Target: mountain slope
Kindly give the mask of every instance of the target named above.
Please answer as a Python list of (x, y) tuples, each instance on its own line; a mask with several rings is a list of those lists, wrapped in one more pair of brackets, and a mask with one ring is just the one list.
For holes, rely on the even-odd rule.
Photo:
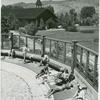
[[(99, 0), (65, 0), (63, 1), (51, 1), (53, 2), (47, 1), (43, 1), (42, 3), (44, 7), (49, 6), (50, 5), (54, 7), (55, 13), (59, 13), (63, 12), (63, 13), (67, 12), (72, 8), (74, 8), (78, 13), (80, 11), (82, 7), (87, 6), (94, 6), (98, 12), (99, 2)], [(14, 6), (20, 6), (24, 8), (34, 8), (35, 7), (35, 3), (26, 3), (20, 2), (22, 3), (18, 3), (11, 5)]]

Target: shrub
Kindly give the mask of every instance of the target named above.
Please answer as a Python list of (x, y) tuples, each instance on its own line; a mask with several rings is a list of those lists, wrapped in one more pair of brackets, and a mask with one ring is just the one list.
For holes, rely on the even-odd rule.
[(30, 35), (35, 35), (38, 30), (37, 29), (36, 25), (33, 24), (35, 23), (31, 23), (31, 24), (26, 25), (25, 28), (27, 34)]
[(66, 31), (75, 32), (79, 31), (78, 30), (76, 26), (69, 26), (65, 25), (64, 27)]
[(48, 29), (51, 28), (57, 28), (57, 21), (56, 23), (53, 19), (49, 19), (46, 23)]
[(24, 27), (20, 27), (22, 28), (19, 28), (19, 33), (25, 33), (26, 35), (26, 31)]
[(88, 29), (86, 30), (80, 30), (80, 32), (85, 33), (94, 33), (96, 31), (93, 29)]
[(81, 10), (81, 17), (84, 18), (91, 17), (95, 14), (96, 10), (95, 12), (95, 7), (91, 6), (85, 6), (87, 7), (83, 7)]

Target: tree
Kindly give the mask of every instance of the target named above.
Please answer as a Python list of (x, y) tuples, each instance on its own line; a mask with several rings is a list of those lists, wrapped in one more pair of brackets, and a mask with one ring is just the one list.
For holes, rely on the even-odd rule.
[(49, 5), (47, 8), (48, 9), (53, 13), (54, 13), (54, 8), (53, 7)]
[(39, 30), (40, 29), (42, 29), (40, 30), (45, 29), (45, 24), (43, 19), (41, 17), (40, 22)]
[(10, 26), (8, 22), (8, 17), (3, 16), (2, 18), (1, 16), (1, 33), (8, 33), (9, 32), (9, 28)]
[(52, 19), (51, 18), (47, 20), (46, 24), (48, 29), (51, 28), (56, 28), (57, 27), (57, 23)]
[(81, 16), (82, 18), (93, 17), (93, 16), (95, 13), (95, 8), (91, 6), (89, 7), (83, 7), (81, 10)]
[(37, 31), (37, 27), (36, 26), (34, 23), (29, 23), (31, 24), (27, 24), (25, 27), (26, 33), (30, 35), (34, 35), (33, 36), (35, 35)]
[(20, 27), (18, 31), (19, 31), (20, 35), (22, 33), (26, 34), (26, 31), (24, 27)]
[(70, 18), (69, 16), (70, 20), (69, 18), (70, 22), (71, 27), (72, 26), (76, 24), (77, 22), (77, 14), (75, 10), (76, 9), (70, 9), (69, 14)]
[(10, 23), (10, 30), (15, 30), (19, 28), (19, 22), (17, 18), (12, 14), (9, 14), (8, 19), (9, 25)]
[(68, 26), (69, 24), (69, 23), (70, 19), (69, 21), (70, 17), (69, 15), (66, 11), (65, 18), (65, 22)]

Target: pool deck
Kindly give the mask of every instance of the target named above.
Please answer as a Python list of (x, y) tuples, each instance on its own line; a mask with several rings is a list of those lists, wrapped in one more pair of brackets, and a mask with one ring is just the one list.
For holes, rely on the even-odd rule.
[[(2, 58), (1, 63), (2, 61), (1, 65), (1, 69), (3, 69), (9, 72), (12, 72), (17, 75), (21, 77), (25, 80), (29, 82), (26, 83), (31, 84), (28, 86), (32, 86), (29, 88), (33, 89), (34, 85), (33, 87), (34, 84), (36, 88), (38, 87), (40, 87), (35, 84), (33, 83), (38, 81), (36, 80), (35, 76), (37, 72), (38, 73), (41, 69), (41, 67), (38, 67), (39, 63), (34, 61), (35, 62), (31, 63), (30, 62), (25, 64), (23, 63), (23, 59), (13, 58), (5, 57), (4, 59), (2, 56), (1, 60)], [(32, 97), (36, 97), (35, 100), (66, 100), (68, 100), (66, 99), (71, 100), (70, 97), (74, 95), (76, 92), (76, 88), (72, 88), (74, 89), (67, 90), (61, 91), (63, 92), (55, 93), (55, 94), (50, 97), (52, 98), (45, 98), (43, 99), (44, 94), (42, 92), (44, 91), (42, 91), (38, 89), (38, 90), (42, 96), (41, 95), (41, 99), (40, 98), (40, 96), (37, 97), (35, 96)], [(41, 84), (42, 90), (44, 89), (45, 91), (45, 95), (50, 88), (49, 85), (46, 84), (46, 86), (42, 85)], [(51, 69), (51, 70), (54, 74), (58, 72), (56, 71)], [(34, 90), (33, 93), (34, 95)]]
[[(39, 63), (35, 61), (33, 63), (29, 62), (25, 64), (23, 63), (23, 59), (15, 58), (13, 58), (13, 59), (6, 56), (4, 57), (3, 55), (1, 59), (3, 59), (0, 61), (2, 61), (15, 64), (23, 67), (29, 69), (34, 72), (37, 73), (41, 70), (41, 67), (38, 67)], [(54, 100), (73, 100), (71, 99), (66, 99), (66, 95), (68, 95), (70, 94), (67, 94), (68, 92), (66, 89), (65, 91), (57, 93), (52, 96), (54, 96)], [(97, 93), (93, 90), (92, 92), (91, 90), (93, 89), (89, 89), (93, 87), (90, 87), (90, 84), (89, 87), (88, 93), (86, 97), (89, 99), (87, 100), (98, 100), (97, 97)], [(77, 76), (75, 81), (77, 84), (77, 82), (81, 84), (83, 86), (88, 86), (87, 83), (88, 82), (83, 82), (84, 79), (81, 77), (77, 71), (75, 71), (76, 76)], [(51, 59), (49, 60), (51, 61), (55, 64), (65, 67), (67, 67), (70, 73), (71, 69), (70, 70), (71, 67), (61, 63)], [(33, 55), (38, 58), (41, 56), (37, 55)], [(71, 93), (71, 92), (68, 93), (72, 94)]]

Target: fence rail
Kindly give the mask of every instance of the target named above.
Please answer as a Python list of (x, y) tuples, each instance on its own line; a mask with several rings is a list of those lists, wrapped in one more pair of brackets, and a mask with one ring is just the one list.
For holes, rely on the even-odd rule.
[(51, 58), (59, 61), (72, 67), (72, 72), (74, 72), (74, 68), (76, 68), (78, 69), (80, 73), (82, 73), (89, 82), (93, 87), (97, 87), (95, 89), (99, 88), (98, 87), (98, 58), (98, 54), (92, 50), (85, 47), (77, 43), (79, 42), (75, 41), (65, 41), (57, 39), (50, 38), (43, 36), (29, 36), (19, 35), (15, 35), (11, 34), (12, 35), (10, 35), (5, 34), (1, 35), (1, 48), (4, 49), (13, 49), (20, 50), (21, 47), (27, 45), (30, 50), (30, 53), (33, 53), (41, 55), (42, 54), (48, 54)]

